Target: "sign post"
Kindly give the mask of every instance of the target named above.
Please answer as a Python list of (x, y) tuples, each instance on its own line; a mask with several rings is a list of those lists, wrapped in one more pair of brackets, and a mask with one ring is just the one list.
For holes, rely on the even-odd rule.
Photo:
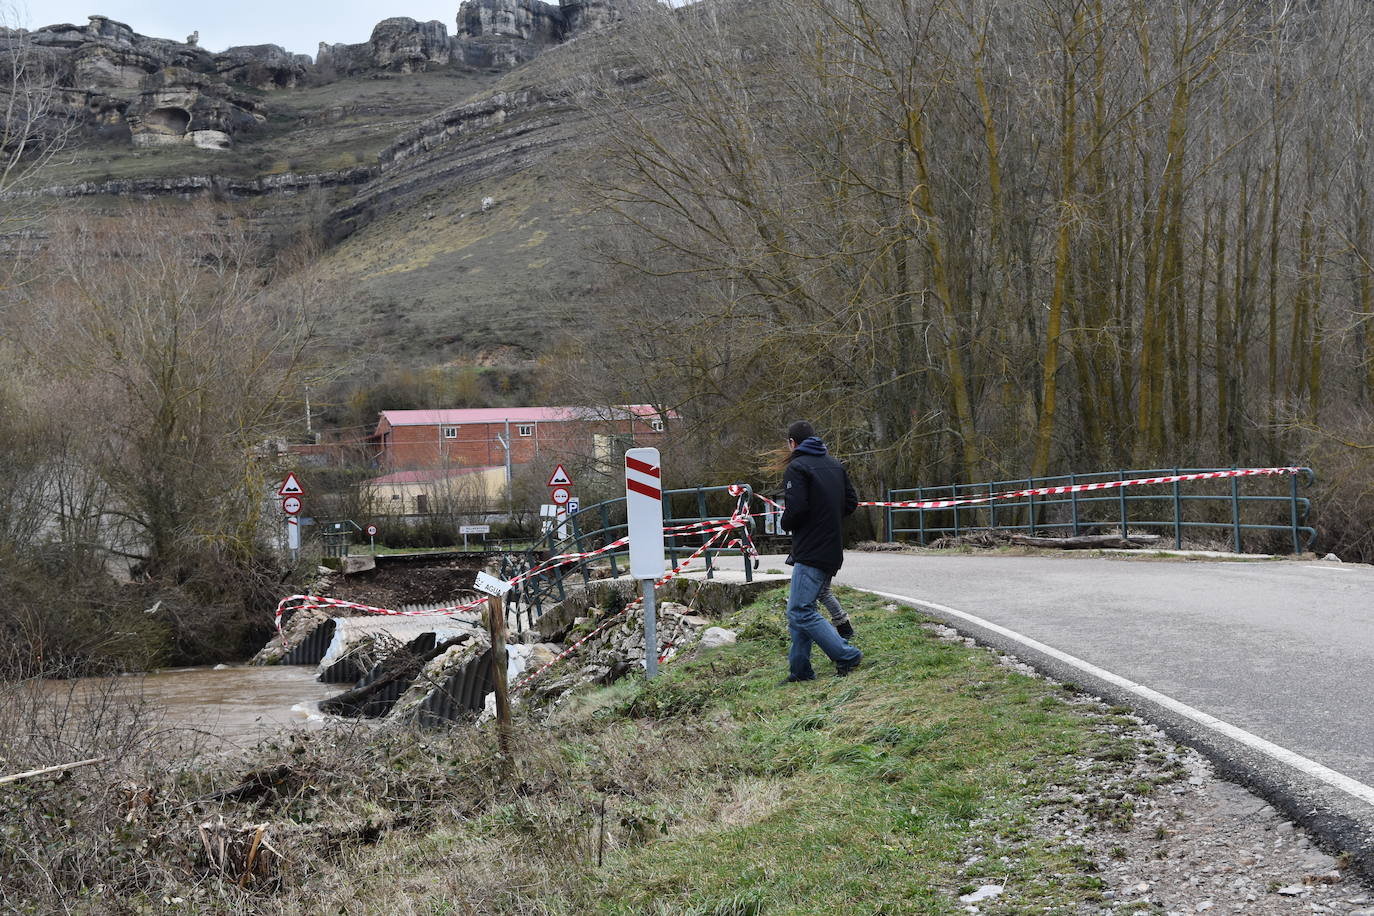
[(301, 496), (305, 493), (294, 473), (290, 471), (278, 490), (278, 495), (282, 497), (281, 504), (286, 519), (287, 543), (293, 565), (299, 561), (300, 541), (300, 515), (302, 508)]
[(473, 534), (481, 534), (485, 542), (485, 537), (490, 531), (490, 525), (459, 525), (459, 532), (463, 538), (463, 548), (465, 552), (468, 548), (468, 535)]
[(555, 514), (553, 527), (556, 532), (555, 536), (561, 540), (567, 538), (566, 517), (572, 511), (567, 508), (573, 499), (570, 490), (573, 481), (561, 462), (556, 467), (546, 484), (550, 489), (550, 501), (558, 507)]
[(657, 448), (635, 448), (625, 452), (625, 481), (631, 575), (640, 581), (644, 600), (645, 668), (647, 677), (653, 678), (657, 675), (658, 661), (656, 633), (655, 580), (665, 572), (661, 472), (660, 456)]

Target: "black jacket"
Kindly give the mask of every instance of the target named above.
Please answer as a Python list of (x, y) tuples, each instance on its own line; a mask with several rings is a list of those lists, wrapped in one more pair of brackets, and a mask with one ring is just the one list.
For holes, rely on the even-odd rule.
[(795, 562), (820, 569), (832, 576), (842, 567), (843, 553), (841, 524), (844, 517), (855, 511), (858, 502), (857, 495), (843, 466), (827, 453), (826, 447), (818, 437), (811, 437), (802, 442), (792, 454), (784, 475), (784, 511), (780, 526), (792, 534), (792, 558)]

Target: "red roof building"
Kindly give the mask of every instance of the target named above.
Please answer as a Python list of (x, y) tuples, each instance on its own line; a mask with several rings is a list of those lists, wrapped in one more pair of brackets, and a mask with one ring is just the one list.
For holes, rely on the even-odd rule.
[(580, 457), (597, 461), (618, 461), (625, 448), (652, 444), (665, 427), (665, 416), (649, 405), (630, 405), (608, 408), (551, 407), (403, 410), (383, 411), (371, 439), (376, 449), (378, 467), (388, 471), (427, 468), (470, 468), (506, 465), (508, 445), (510, 465), (518, 466), (549, 458), (564, 460)]

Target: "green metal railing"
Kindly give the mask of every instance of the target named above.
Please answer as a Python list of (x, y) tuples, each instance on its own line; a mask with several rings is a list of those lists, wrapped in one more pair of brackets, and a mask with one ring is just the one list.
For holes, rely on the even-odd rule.
[[(537, 540), (531, 548), (501, 556), (502, 577), (508, 580), (556, 555), (593, 552), (623, 537), (628, 532), (624, 496), (585, 507), (565, 519), (569, 536), (559, 539), (556, 528)], [(612, 578), (627, 572), (628, 547), (603, 552), (590, 559), (569, 563), (521, 581), (506, 596), (507, 604), (523, 628), (530, 628), (550, 606), (566, 599), (568, 584), (578, 580), (585, 586), (592, 582), (592, 564), (607, 563)], [(739, 499), (725, 486), (665, 490), (663, 494), (664, 528), (696, 522), (728, 522)], [(700, 534), (668, 535), (664, 539), (671, 569), (701, 547)], [(713, 577), (720, 556), (742, 556), (746, 582), (754, 579), (749, 557), (736, 547), (710, 547), (703, 554), (708, 579)], [(745, 485), (745, 500), (752, 500), (752, 489)]]
[[(1299, 494), (1299, 485), (1309, 487), (1316, 479), (1310, 467), (1283, 478), (1271, 477), (1240, 477), (1021, 498), (943, 509), (887, 509), (886, 524), (889, 540), (913, 536), (924, 546), (931, 538), (960, 535), (979, 530), (995, 530), (1079, 534), (1116, 530), (1125, 538), (1130, 528), (1160, 529), (1172, 533), (1174, 549), (1182, 549), (1185, 528), (1226, 531), (1237, 554), (1243, 552), (1243, 532), (1287, 532), (1295, 555), (1311, 549), (1316, 537), (1315, 529), (1307, 525), (1311, 500)], [(998, 493), (1153, 477), (1231, 470), (1227, 468), (1173, 468), (1118, 471), (889, 490), (888, 501), (924, 501), (985, 497)], [(1285, 521), (1277, 524), (1280, 510)]]

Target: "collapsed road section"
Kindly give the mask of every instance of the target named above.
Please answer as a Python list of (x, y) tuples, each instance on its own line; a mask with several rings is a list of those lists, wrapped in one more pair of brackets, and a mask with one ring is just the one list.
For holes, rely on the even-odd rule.
[[(314, 665), (319, 680), (347, 688), (319, 705), (326, 714), (432, 725), (477, 720), (489, 707), (494, 682), (490, 636), (479, 612), (425, 614), (426, 610), (469, 604), (475, 592), (470, 587), (480, 563), (477, 557), (442, 558), (429, 562), (387, 563), (353, 574), (331, 573), (315, 590), (337, 596), (337, 606), (301, 608), (290, 613), (281, 630), (253, 659), (255, 665)], [(551, 708), (566, 693), (584, 684), (609, 684), (645, 666), (644, 636), (637, 620), (624, 612), (634, 599), (635, 583), (627, 580), (602, 580), (570, 588), (564, 601), (550, 608), (531, 629), (511, 629), (507, 673), (517, 702)], [(733, 642), (735, 634), (714, 624), (774, 582), (746, 584), (702, 581), (683, 578), (666, 584), (659, 609), (659, 662), (665, 662), (696, 649)], [(367, 613), (361, 606), (404, 608), (405, 616), (383, 616)]]

